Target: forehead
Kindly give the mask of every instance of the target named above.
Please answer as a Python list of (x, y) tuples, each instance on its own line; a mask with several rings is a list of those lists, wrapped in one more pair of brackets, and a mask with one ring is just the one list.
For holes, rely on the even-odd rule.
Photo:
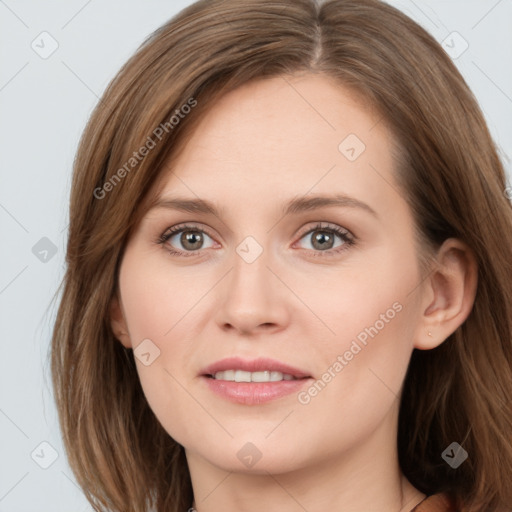
[[(367, 102), (325, 75), (309, 74), (297, 77), (282, 76), (250, 82), (222, 96), (203, 116), (193, 135), (188, 148), (188, 156), (198, 157), (207, 152), (210, 158), (215, 155), (225, 160), (226, 156), (249, 161), (253, 156), (259, 160), (269, 156), (292, 156), (307, 154), (318, 141), (324, 141), (323, 149), (330, 148), (329, 153), (338, 154), (338, 144), (347, 134), (353, 134), (363, 141), (384, 136), (380, 117)], [(319, 152), (315, 152), (314, 158), (319, 159)]]
[(365, 202), (379, 201), (386, 192), (385, 182), (392, 183), (394, 164), (392, 153), (394, 142), (382, 119), (358, 96), (326, 76), (309, 74), (301, 77), (279, 77), (251, 82), (222, 96), (204, 115), (176, 158), (171, 160), (162, 177), (159, 198), (175, 192), (188, 196), (211, 199), (215, 202), (259, 207), (272, 195), (277, 201), (312, 194), (339, 193), (358, 197)]

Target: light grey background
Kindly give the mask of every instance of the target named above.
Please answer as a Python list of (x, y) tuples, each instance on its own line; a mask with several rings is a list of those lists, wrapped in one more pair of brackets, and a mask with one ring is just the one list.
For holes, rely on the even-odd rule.
[[(65, 458), (53, 399), (47, 354), (55, 312), (49, 305), (63, 274), (66, 238), (68, 198), (72, 164), (79, 137), (89, 115), (109, 81), (147, 35), (192, 1), (147, 0), (143, 2), (112, 0), (30, 1), (0, 0), (0, 170), (1, 174), (0, 205), (1, 246), (0, 275), (1, 354), (0, 361), (0, 512), (92, 511), (77, 485)], [(512, 148), (512, 0), (401, 0), (391, 2), (422, 25), (440, 42), (447, 40), (457, 65), (479, 101), (510, 177)], [(47, 57), (53, 43), (59, 47)], [(465, 40), (469, 46), (461, 55), (456, 55), (464, 49)]]

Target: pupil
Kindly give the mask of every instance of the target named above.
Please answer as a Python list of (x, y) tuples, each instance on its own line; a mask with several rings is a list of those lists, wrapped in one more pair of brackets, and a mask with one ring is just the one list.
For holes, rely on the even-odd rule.
[(188, 248), (192, 249), (196, 249), (195, 245), (197, 245), (198, 241), (200, 244), (202, 236), (197, 232), (183, 232), (181, 239), (181, 243), (182, 242), (184, 247), (187, 247), (187, 243), (192, 245), (193, 246)]
[(320, 231), (314, 238), (315, 242), (320, 244), (319, 248), (323, 249), (324, 248), (329, 244), (329, 238), (332, 243), (332, 239), (331, 235), (325, 232)]

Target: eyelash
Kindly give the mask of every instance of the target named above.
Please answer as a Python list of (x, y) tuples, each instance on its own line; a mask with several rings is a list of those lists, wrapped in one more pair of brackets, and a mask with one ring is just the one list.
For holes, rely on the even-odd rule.
[[(337, 235), (344, 243), (336, 249), (331, 249), (324, 251), (312, 251), (315, 253), (314, 257), (329, 257), (337, 255), (355, 244), (356, 237), (347, 230), (336, 226), (323, 225), (322, 223), (318, 223), (317, 225), (305, 232), (300, 236), (299, 240), (305, 236), (316, 231), (322, 231)], [(178, 225), (168, 229), (156, 240), (157, 244), (163, 245), (177, 233), (188, 231), (193, 231), (207, 234), (210, 238), (214, 238), (208, 231), (194, 225), (187, 224), (183, 225)], [(166, 249), (172, 256), (185, 257), (197, 256), (202, 251), (180, 251), (167, 247)]]

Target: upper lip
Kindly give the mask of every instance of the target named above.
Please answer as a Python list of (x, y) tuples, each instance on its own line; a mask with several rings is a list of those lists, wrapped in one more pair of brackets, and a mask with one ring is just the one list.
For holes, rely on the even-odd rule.
[(206, 367), (201, 371), (201, 375), (213, 375), (217, 372), (228, 370), (241, 370), (250, 372), (265, 371), (277, 371), (282, 373), (291, 375), (296, 378), (311, 377), (307, 372), (273, 359), (265, 358), (260, 358), (249, 360), (236, 357), (229, 357), (218, 361)]

